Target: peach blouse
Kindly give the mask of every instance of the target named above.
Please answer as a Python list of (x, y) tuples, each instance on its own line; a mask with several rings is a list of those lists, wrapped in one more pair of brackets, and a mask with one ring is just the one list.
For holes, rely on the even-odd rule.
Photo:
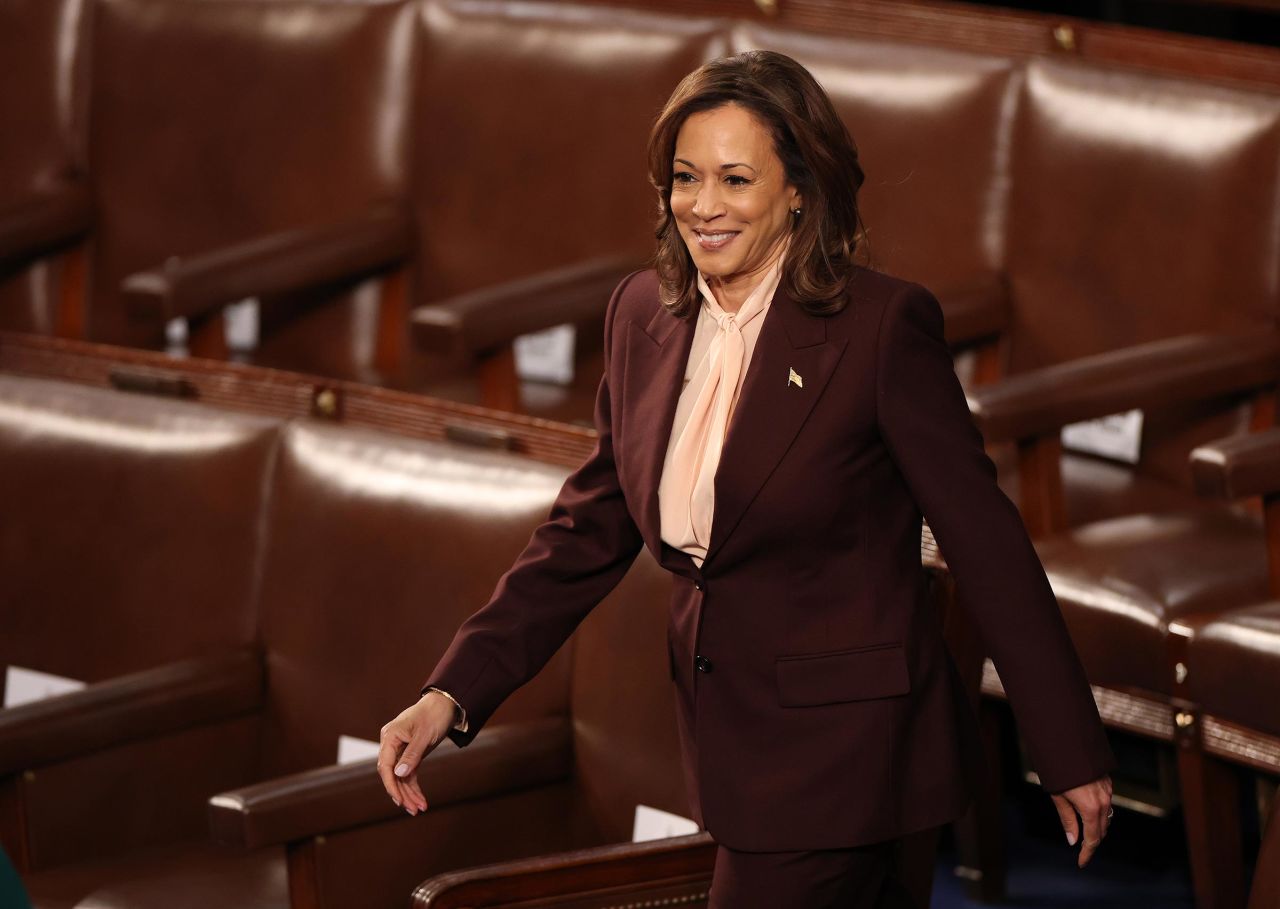
[(689, 554), (700, 568), (709, 545), (714, 504), (714, 479), (726, 435), (764, 318), (779, 282), (784, 255), (780, 255), (736, 313), (725, 312), (719, 305), (700, 271), (696, 280), (703, 299), (685, 371), (685, 383), (678, 401), (659, 486), (660, 538), (668, 544)]

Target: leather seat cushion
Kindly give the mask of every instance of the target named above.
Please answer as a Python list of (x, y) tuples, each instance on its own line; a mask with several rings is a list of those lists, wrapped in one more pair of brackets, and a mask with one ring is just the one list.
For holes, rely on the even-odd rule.
[(1269, 601), (1229, 611), (1197, 628), (1188, 645), (1187, 658), (1187, 683), (1193, 699), (1208, 713), (1280, 737), (1280, 712), (1276, 708), (1276, 692), (1280, 690), (1280, 602)]
[(34, 909), (148, 909), (181, 906), (185, 909), (283, 909), (289, 905), (286, 865), (282, 849), (268, 849), (244, 852), (201, 842), (168, 846), (127, 858), (88, 863), (23, 875)]
[(1160, 514), (1142, 513), (1096, 522), (1037, 543), (1037, 548), (1091, 682), (1117, 688), (1132, 686), (1170, 695), (1172, 688), (1166, 642), (1168, 623), (1187, 615), (1260, 601), (1267, 595), (1266, 557), (1260, 518), (1244, 511), (1206, 504), (1185, 511)]

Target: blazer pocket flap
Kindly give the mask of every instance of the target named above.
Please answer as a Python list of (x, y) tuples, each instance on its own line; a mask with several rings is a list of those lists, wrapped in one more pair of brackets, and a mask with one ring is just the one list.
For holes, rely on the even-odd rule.
[(779, 657), (776, 662), (777, 684), (780, 707), (811, 706), (905, 695), (911, 690), (903, 645), (894, 643), (843, 651)]

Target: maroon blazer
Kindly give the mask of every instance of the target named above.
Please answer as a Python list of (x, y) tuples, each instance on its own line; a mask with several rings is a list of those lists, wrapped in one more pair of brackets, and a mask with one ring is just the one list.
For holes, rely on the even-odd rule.
[[(1004, 684), (1044, 788), (1054, 793), (1099, 778), (1115, 767), (1092, 694), (1038, 557), (1015, 507), (1001, 491), (955, 374), (936, 298), (921, 286), (859, 267), (848, 286), (848, 306), (832, 317), (808, 315), (780, 286), (765, 317), (722, 453), (708, 553), (702, 568), (659, 539), (658, 483), (695, 325), (660, 306), (655, 271), (636, 272), (622, 281), (609, 302), (605, 332), (605, 371), (596, 400), (597, 447), (566, 482), (550, 514), (483, 608), (466, 621), (425, 684), (449, 691), (468, 711), (469, 732), (449, 732), (459, 747), (468, 744), (503, 700), (544, 665), (588, 612), (620, 581), (643, 544), (675, 575), (668, 640), (687, 783), (696, 820), (726, 847), (752, 851), (826, 849), (875, 842), (947, 822), (963, 813), (984, 771), (974, 717), (945, 644), (920, 561), (921, 515), (926, 516)], [(791, 369), (802, 377), (803, 387), (787, 382)]]

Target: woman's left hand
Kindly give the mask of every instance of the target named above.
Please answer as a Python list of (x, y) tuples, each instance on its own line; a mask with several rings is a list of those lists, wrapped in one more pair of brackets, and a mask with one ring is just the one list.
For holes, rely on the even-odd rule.
[(1106, 834), (1112, 813), (1112, 782), (1109, 776), (1104, 776), (1096, 780), (1051, 796), (1058, 813), (1069, 843), (1072, 847), (1079, 841), (1080, 825), (1077, 819), (1077, 812), (1083, 823), (1083, 844), (1078, 857), (1078, 867), (1083, 868), (1088, 862)]

